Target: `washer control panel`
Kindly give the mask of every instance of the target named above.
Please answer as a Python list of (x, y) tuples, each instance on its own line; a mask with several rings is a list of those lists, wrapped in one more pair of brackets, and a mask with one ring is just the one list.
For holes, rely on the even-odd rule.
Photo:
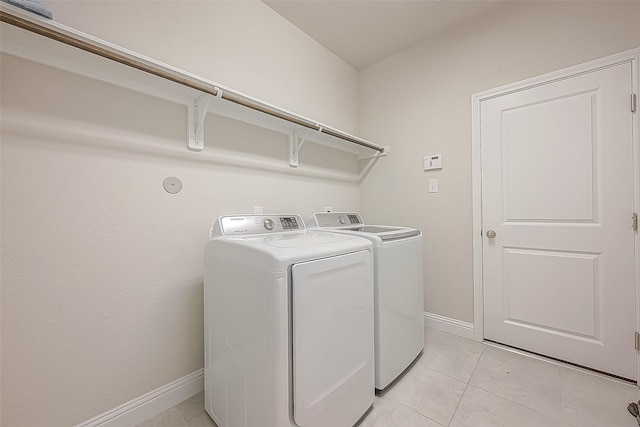
[(319, 227), (341, 227), (362, 226), (364, 223), (361, 217), (358, 213), (340, 212), (324, 212), (322, 213), (315, 213), (312, 218), (312, 222)]
[(246, 235), (257, 234), (278, 233), (290, 231), (302, 231), (306, 229), (302, 218), (298, 215), (241, 215), (237, 216), (224, 216), (219, 218), (217, 225), (220, 229), (221, 235)]

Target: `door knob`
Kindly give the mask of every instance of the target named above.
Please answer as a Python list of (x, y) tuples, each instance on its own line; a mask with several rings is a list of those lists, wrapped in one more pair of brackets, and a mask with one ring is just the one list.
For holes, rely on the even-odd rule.
[(492, 230), (488, 230), (486, 233), (486, 235), (487, 237), (492, 239), (496, 237), (496, 232)]

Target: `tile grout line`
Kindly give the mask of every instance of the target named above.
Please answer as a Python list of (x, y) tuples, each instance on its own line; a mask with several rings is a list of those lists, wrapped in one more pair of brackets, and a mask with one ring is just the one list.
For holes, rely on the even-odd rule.
[[(513, 400), (508, 397), (500, 395), (494, 392), (490, 391), (478, 386), (470, 384), (471, 379), (476, 370), (480, 360), (480, 358), (477, 363), (469, 380), (468, 385), (472, 386), (478, 389), (498, 397), (509, 401), (524, 408), (526, 408), (551, 419), (558, 421), (552, 416)], [(558, 422), (565, 423), (564, 418), (564, 409), (562, 401), (562, 371), (561, 366), (540, 359), (532, 358), (532, 359), (547, 363), (550, 365), (555, 365), (560, 369), (558, 369), (560, 392), (561, 420)], [(495, 360), (499, 362), (503, 363), (505, 362), (489, 355), (485, 355), (487, 358)], [(488, 347), (485, 343), (481, 357), (483, 356), (485, 351)], [(503, 349), (501, 347), (493, 346), (491, 347)], [(527, 357), (528, 355), (524, 354), (521, 356)]]
[(563, 419), (559, 421), (552, 416), (542, 412), (536, 409), (532, 408), (510, 399), (504, 396), (502, 396), (493, 392), (474, 385), (469, 384), (469, 386), (476, 388), (481, 391), (485, 392), (502, 399), (506, 400), (523, 408), (530, 410), (539, 414), (554, 421), (564, 423)]
[[(463, 381), (457, 378), (452, 377), (444, 373), (438, 371), (427, 366), (425, 366), (424, 369), (453, 380), (460, 383), (464, 384), (465, 388), (460, 396), (460, 399), (457, 401), (455, 409), (452, 413), (451, 417), (447, 423), (447, 426), (442, 426), (445, 427), (449, 426), (454, 415), (457, 410), (459, 404), (468, 386), (468, 381)], [(392, 398), (393, 397), (388, 397), (390, 399), (404, 406), (422, 416), (438, 424), (439, 425), (443, 425), (438, 422), (416, 410), (407, 405), (400, 401)], [(478, 361), (475, 365), (477, 366)]]
[[(529, 358), (527, 354), (514, 353), (520, 355), (530, 360), (535, 360), (546, 364), (550, 367), (554, 367), (558, 368), (558, 383), (560, 394), (560, 414), (561, 416), (560, 421), (553, 416), (545, 413), (539, 410), (516, 401), (507, 396), (503, 396), (492, 391), (483, 388), (477, 385), (471, 385), (481, 390), (510, 401), (519, 405), (537, 412), (557, 421), (564, 423), (564, 408), (562, 398), (562, 374), (563, 368), (562, 366), (543, 359)], [(514, 364), (515, 362), (499, 359), (490, 355), (486, 355), (487, 358), (500, 363), (501, 364)]]
[[(463, 383), (468, 384), (469, 380), (465, 381), (460, 379), (452, 376), (447, 373), (443, 372), (440, 371), (428, 366), (425, 366), (425, 368), (442, 375), (446, 376), (446, 377), (457, 381)], [(473, 353), (479, 355), (478, 360), (475, 365), (469, 378), (470, 379), (473, 374), (474, 371), (475, 373), (475, 368), (477, 365), (486, 347), (484, 345), (483, 348), (481, 352), (479, 353), (474, 352), (470, 351), (470, 353)], [(455, 349), (458, 350), (460, 349)]]
[(178, 414), (183, 422), (185, 427), (190, 427), (190, 423), (188, 422), (187, 421), (183, 415), (183, 414), (179, 407), (183, 404), (188, 400), (192, 398), (193, 396), (190, 398), (186, 399), (183, 401), (174, 406), (174, 407), (178, 413)]
[(181, 411), (180, 410), (176, 408), (177, 411), (180, 418), (186, 427), (189, 427), (189, 424), (183, 416)]
[(478, 359), (475, 364), (473, 369), (468, 379), (465, 384), (465, 388), (459, 400), (458, 401), (450, 419), (446, 427), (450, 427), (453, 420), (459, 408), (459, 406), (467, 390), (470, 385), (470, 382), (472, 377), (475, 372), (481, 358), (486, 348), (487, 347), (483, 345), (482, 350), (479, 355)]
[[(427, 416), (418, 411), (391, 397), (384, 397), (385, 399), (387, 398), (401, 405), (422, 417), (427, 419), (439, 425), (443, 425), (438, 422)], [(442, 427), (446, 427), (448, 426), (444, 426)]]
[[(442, 426), (439, 422), (418, 411), (398, 400), (386, 395), (391, 389), (385, 391), (381, 398), (385, 399), (389, 399), (397, 403), (415, 413), (422, 417), (439, 425)], [(463, 382), (459, 380), (425, 366), (425, 369), (436, 373), (452, 379), (456, 381)], [(406, 378), (408, 371), (402, 373), (398, 382), (393, 386), (395, 387), (402, 383)], [(411, 369), (411, 370), (415, 367), (415, 363)], [(442, 427), (447, 427), (446, 425)]]
[(448, 423), (447, 422), (447, 427), (450, 427), (453, 420), (461, 402), (464, 397), (464, 395), (466, 392), (469, 386), (469, 385), (468, 381), (465, 385), (465, 388), (459, 399)]
[(570, 424), (565, 420), (565, 412), (563, 392), (563, 369), (559, 369), (559, 374), (560, 392), (560, 396), (561, 414), (562, 422), (566, 424)]

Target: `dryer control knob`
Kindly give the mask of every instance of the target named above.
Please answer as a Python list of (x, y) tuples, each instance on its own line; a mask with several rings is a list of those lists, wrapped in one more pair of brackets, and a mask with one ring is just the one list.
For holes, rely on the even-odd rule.
[(273, 230), (274, 226), (274, 224), (273, 220), (269, 219), (265, 219), (263, 223), (264, 228), (268, 230)]
[(338, 220), (341, 224), (345, 224), (346, 223), (346, 219), (342, 216), (338, 216)]

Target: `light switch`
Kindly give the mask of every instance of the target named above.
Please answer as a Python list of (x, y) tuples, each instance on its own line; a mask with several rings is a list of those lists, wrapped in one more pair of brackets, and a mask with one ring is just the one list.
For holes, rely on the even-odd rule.
[(443, 156), (440, 154), (436, 155), (424, 156), (424, 170), (428, 170), (441, 169), (443, 168)]
[(438, 191), (438, 179), (429, 179), (429, 190), (428, 188), (429, 193), (437, 193)]

